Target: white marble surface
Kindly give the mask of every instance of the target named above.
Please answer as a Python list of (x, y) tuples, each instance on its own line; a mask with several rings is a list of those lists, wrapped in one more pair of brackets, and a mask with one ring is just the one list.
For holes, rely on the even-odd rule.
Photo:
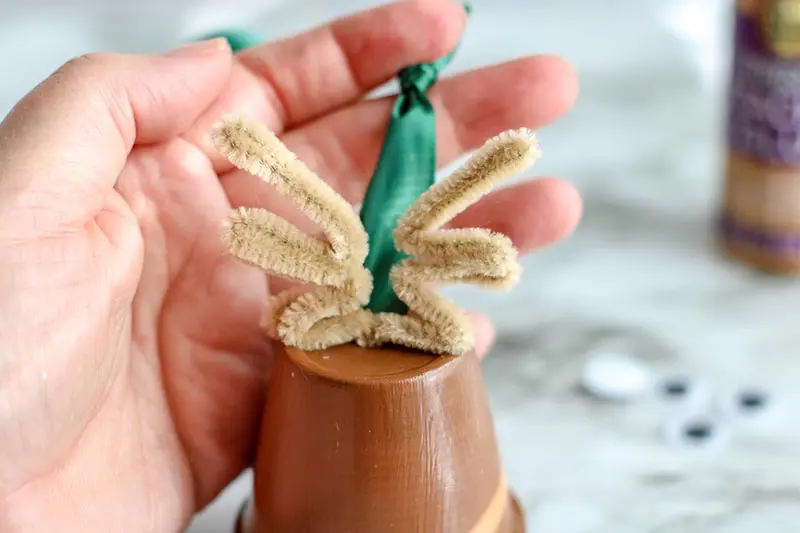
[[(795, 312), (800, 302), (799, 282), (765, 277), (721, 259), (712, 244), (711, 229), (720, 184), (721, 112), (727, 57), (729, 0), (475, 0), (476, 11), (453, 69), (460, 70), (529, 53), (554, 52), (567, 56), (579, 70), (583, 89), (576, 109), (565, 120), (540, 132), (544, 155), (538, 173), (566, 176), (575, 182), (585, 197), (585, 218), (571, 239), (525, 260), (524, 282), (511, 294), (497, 295), (470, 289), (452, 290), (460, 302), (485, 310), (499, 325), (498, 345), (484, 366), (508, 478), (526, 507), (531, 532), (540, 533), (751, 533), (762, 528), (773, 533), (793, 532), (800, 517), (800, 399), (800, 330)], [(582, 362), (594, 349), (615, 349), (645, 360), (660, 375), (687, 373), (706, 394), (672, 405), (653, 395), (626, 407), (591, 402), (575, 389)], [(4, 112), (28, 87), (69, 56), (93, 48), (136, 48), (135, 32), (115, 42), (114, 35), (50, 29), (48, 47), (41, 43), (17, 54), (0, 54), (4, 73), (31, 65), (0, 85), (0, 112)], [(302, 13), (281, 11), (261, 19), (275, 35), (284, 35), (375, 1), (298, 1), (307, 8)], [(759, 420), (725, 419), (716, 408), (736, 386), (763, 385), (773, 393), (774, 407)], [(245, 475), (195, 521), (191, 533), (228, 532), (236, 508), (248, 492), (250, 479)], [(698, 448), (664, 436), (664, 431), (694, 415), (710, 415), (722, 437)], [(163, 23), (141, 48), (171, 41)], [(17, 35), (0, 28), (0, 43), (9, 44)], [(38, 15), (25, 28), (45, 28), (45, 19)], [(81, 14), (82, 28), (98, 27)]]

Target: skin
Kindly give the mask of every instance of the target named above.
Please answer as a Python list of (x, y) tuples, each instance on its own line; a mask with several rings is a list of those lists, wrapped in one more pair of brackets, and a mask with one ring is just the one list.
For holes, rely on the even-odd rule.
[[(271, 344), (258, 325), (269, 292), (279, 290), (280, 283), (225, 256), (218, 229), (232, 206), (264, 206), (302, 225), (306, 222), (264, 184), (230, 167), (212, 148), (208, 135), (211, 125), (225, 112), (250, 115), (274, 129), (297, 155), (349, 200), (358, 204), (376, 161), (392, 100), (363, 101), (365, 93), (387, 81), (404, 65), (438, 59), (458, 42), (464, 23), (460, 6), (448, 0), (404, 1), (352, 16), (292, 38), (234, 55), (223, 41), (209, 41), (160, 56), (93, 54), (70, 61), (26, 96), (0, 125), (0, 530), (7, 532), (177, 532), (252, 461)], [(576, 76), (563, 59), (534, 56), (441, 80), (430, 93), (438, 114), (439, 163), (443, 166), (502, 130), (519, 127), (541, 128), (568, 111), (577, 95)], [(571, 231), (580, 217), (581, 200), (569, 183), (553, 178), (542, 178), (496, 192), (457, 218), (456, 226), (485, 226), (509, 235), (524, 253), (558, 241)], [(479, 353), (484, 354), (493, 340), (492, 325), (474, 314)]]

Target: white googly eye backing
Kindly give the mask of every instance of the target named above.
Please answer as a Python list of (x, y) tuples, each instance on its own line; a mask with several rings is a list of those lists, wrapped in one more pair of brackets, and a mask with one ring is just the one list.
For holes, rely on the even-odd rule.
[(620, 352), (605, 350), (596, 350), (589, 354), (582, 368), (580, 378), (580, 386), (586, 393), (597, 399), (616, 402), (628, 402), (644, 396), (652, 386), (652, 375), (646, 364), (635, 358)]

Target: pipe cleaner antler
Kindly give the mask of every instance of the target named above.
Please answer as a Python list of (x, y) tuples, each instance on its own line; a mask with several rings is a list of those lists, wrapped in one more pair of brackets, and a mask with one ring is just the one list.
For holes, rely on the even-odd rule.
[(376, 335), (379, 340), (435, 352), (459, 354), (471, 349), (474, 342), (469, 320), (457, 306), (440, 296), (425, 284), (433, 282), (460, 282), (473, 283), (496, 289), (508, 289), (516, 283), (521, 268), (517, 261), (517, 251), (510, 239), (503, 235), (484, 229), (442, 229), (445, 224), (489, 192), (499, 181), (512, 176), (531, 166), (540, 154), (532, 130), (522, 129), (505, 132), (486, 142), (481, 150), (450, 176), (427, 190), (408, 210), (400, 220), (394, 234), (395, 242), (399, 249), (413, 257), (401, 262), (392, 269), (391, 278), (395, 293), (408, 307), (411, 313), (404, 316), (386, 313), (380, 313)]
[(508, 237), (483, 229), (442, 229), (451, 219), (490, 191), (495, 184), (531, 165), (539, 155), (538, 146), (530, 130), (508, 131), (492, 139), (461, 168), (423, 194), (402, 217), (394, 234), (397, 247), (412, 256), (394, 267), (391, 275), (395, 293), (409, 306), (409, 314), (373, 313), (364, 309), (372, 288), (371, 274), (362, 266), (367, 253), (367, 235), (352, 207), (303, 164), (266, 127), (239, 119), (225, 119), (214, 131), (215, 144), (231, 163), (271, 184), (321, 227), (327, 242), (306, 234), (285, 220), (262, 209), (240, 208), (232, 213), (223, 236), (233, 256), (277, 275), (320, 286), (305, 293), (290, 292), (276, 296), (271, 303), (273, 326), (279, 338), (289, 345), (312, 351), (354, 341), (365, 347), (393, 343), (441, 354), (460, 355), (472, 349), (473, 341), (468, 320), (459, 308), (424, 285), (431, 282), (468, 282), (505, 290), (515, 283), (520, 270), (516, 250)]
[(265, 126), (241, 119), (225, 118), (215, 129), (212, 136), (218, 149), (232, 164), (272, 185), (322, 229), (327, 241), (312, 237), (287, 221), (263, 209), (239, 208), (232, 213), (223, 231), (223, 237), (231, 254), (243, 261), (277, 275), (321, 287), (298, 295), (294, 290), (278, 296), (271, 301), (271, 327), (286, 344), (310, 351), (357, 340), (370, 330), (373, 319), (370, 313), (361, 309), (368, 301), (372, 286), (371, 276), (363, 266), (367, 253), (367, 236), (359, 219), (351, 206), (299, 160)]

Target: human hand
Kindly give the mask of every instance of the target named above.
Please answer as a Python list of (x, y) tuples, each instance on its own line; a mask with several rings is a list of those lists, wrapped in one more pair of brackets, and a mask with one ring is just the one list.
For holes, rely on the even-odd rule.
[[(270, 345), (258, 326), (270, 288), (275, 292), (277, 282), (225, 255), (219, 228), (233, 206), (263, 206), (303, 226), (301, 216), (259, 180), (232, 168), (210, 143), (210, 128), (224, 113), (248, 114), (278, 132), (288, 147), (347, 199), (358, 204), (377, 160), (392, 100), (363, 101), (364, 94), (391, 78), (404, 65), (435, 60), (456, 46), (464, 23), (460, 6), (447, 0), (420, 0), (394, 4), (350, 17), (297, 37), (232, 55), (224, 41), (205, 42), (162, 56), (90, 55), (71, 61), (27, 96), (0, 125), (0, 531), (177, 532), (249, 464), (255, 444)], [(437, 112), (439, 164), (444, 165), (503, 129), (523, 126), (539, 128), (569, 110), (577, 92), (573, 71), (556, 57), (526, 58), (443, 80), (430, 93)], [(572, 186), (555, 179), (539, 179), (496, 192), (457, 218), (458, 225), (486, 226), (509, 235), (524, 253), (558, 240), (574, 228), (581, 204)], [(478, 350), (483, 355), (492, 341), (491, 324), (475, 316)]]

